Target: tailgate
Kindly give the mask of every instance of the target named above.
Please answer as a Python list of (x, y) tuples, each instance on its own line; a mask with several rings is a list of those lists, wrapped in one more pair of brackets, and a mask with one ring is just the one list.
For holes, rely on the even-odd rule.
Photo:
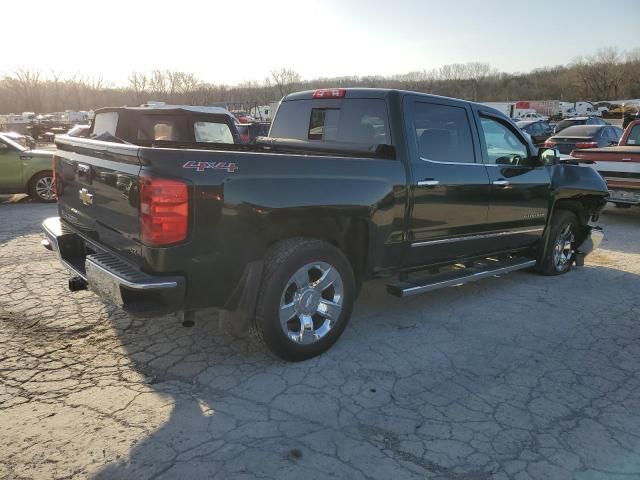
[(60, 217), (91, 236), (101, 243), (128, 256), (137, 250), (139, 235), (138, 206), (138, 176), (140, 169), (137, 146), (62, 136), (56, 138), (57, 150), (55, 157), (56, 175), (59, 197), (58, 201)]

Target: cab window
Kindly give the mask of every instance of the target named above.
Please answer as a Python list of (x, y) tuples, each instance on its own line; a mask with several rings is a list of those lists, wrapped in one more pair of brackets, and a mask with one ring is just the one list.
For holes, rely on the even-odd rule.
[(116, 131), (118, 123), (119, 114), (116, 112), (105, 112), (95, 115), (95, 117), (92, 132), (93, 136), (98, 136), (107, 133), (111, 135), (116, 135)]
[(481, 117), (481, 128), (484, 139), (484, 148), (486, 161), (491, 164), (519, 165), (528, 166), (530, 162), (526, 144), (509, 128), (504, 124), (492, 118), (486, 117)]
[(227, 124), (223, 123), (198, 121), (199, 122), (194, 122), (194, 133), (195, 141), (199, 143), (218, 143), (233, 144), (234, 140), (233, 135)]
[(466, 110), (462, 107), (421, 102), (416, 102), (413, 106), (413, 118), (418, 150), (421, 159), (440, 162), (467, 163), (475, 163), (475, 158), (471, 130)]

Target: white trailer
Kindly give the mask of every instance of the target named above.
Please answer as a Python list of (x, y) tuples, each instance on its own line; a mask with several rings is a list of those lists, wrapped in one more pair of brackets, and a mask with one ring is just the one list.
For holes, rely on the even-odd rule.
[(567, 102), (561, 102), (562, 106), (562, 114), (563, 118), (579, 116), (594, 116), (601, 117), (603, 112), (596, 108), (590, 102), (582, 101), (573, 103)]
[(515, 106), (516, 102), (484, 102), (481, 104), (488, 106), (497, 110), (511, 118), (515, 111)]
[(272, 121), (275, 116), (275, 113), (278, 107), (280, 102), (271, 102), (269, 105), (256, 106), (250, 109), (248, 113), (254, 118), (259, 121)]

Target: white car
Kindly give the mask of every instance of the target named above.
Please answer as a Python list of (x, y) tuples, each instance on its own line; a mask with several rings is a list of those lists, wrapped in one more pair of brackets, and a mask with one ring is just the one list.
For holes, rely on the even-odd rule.
[(541, 120), (548, 121), (550, 117), (542, 115), (541, 115), (535, 112), (527, 112), (520, 115), (514, 120), (520, 121), (523, 120)]

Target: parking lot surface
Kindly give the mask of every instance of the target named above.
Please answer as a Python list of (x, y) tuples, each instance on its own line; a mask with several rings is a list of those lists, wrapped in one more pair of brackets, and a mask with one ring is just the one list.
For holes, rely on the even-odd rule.
[(218, 320), (214, 312), (199, 315), (194, 328), (184, 328), (174, 315), (137, 321), (88, 292), (69, 293), (66, 286), (67, 273), (40, 244), (39, 223), (56, 212), (56, 206), (27, 203), (0, 206), (0, 479), (167, 479), (171, 478), (352, 479), (640, 479), (640, 210), (607, 209), (601, 220), (607, 235), (601, 250), (588, 259), (587, 266), (560, 277), (542, 277), (525, 271), (403, 300), (386, 296), (383, 280), (366, 285), (357, 303), (352, 322), (334, 348), (319, 358), (296, 364), (280, 362), (263, 351), (250, 337)]

